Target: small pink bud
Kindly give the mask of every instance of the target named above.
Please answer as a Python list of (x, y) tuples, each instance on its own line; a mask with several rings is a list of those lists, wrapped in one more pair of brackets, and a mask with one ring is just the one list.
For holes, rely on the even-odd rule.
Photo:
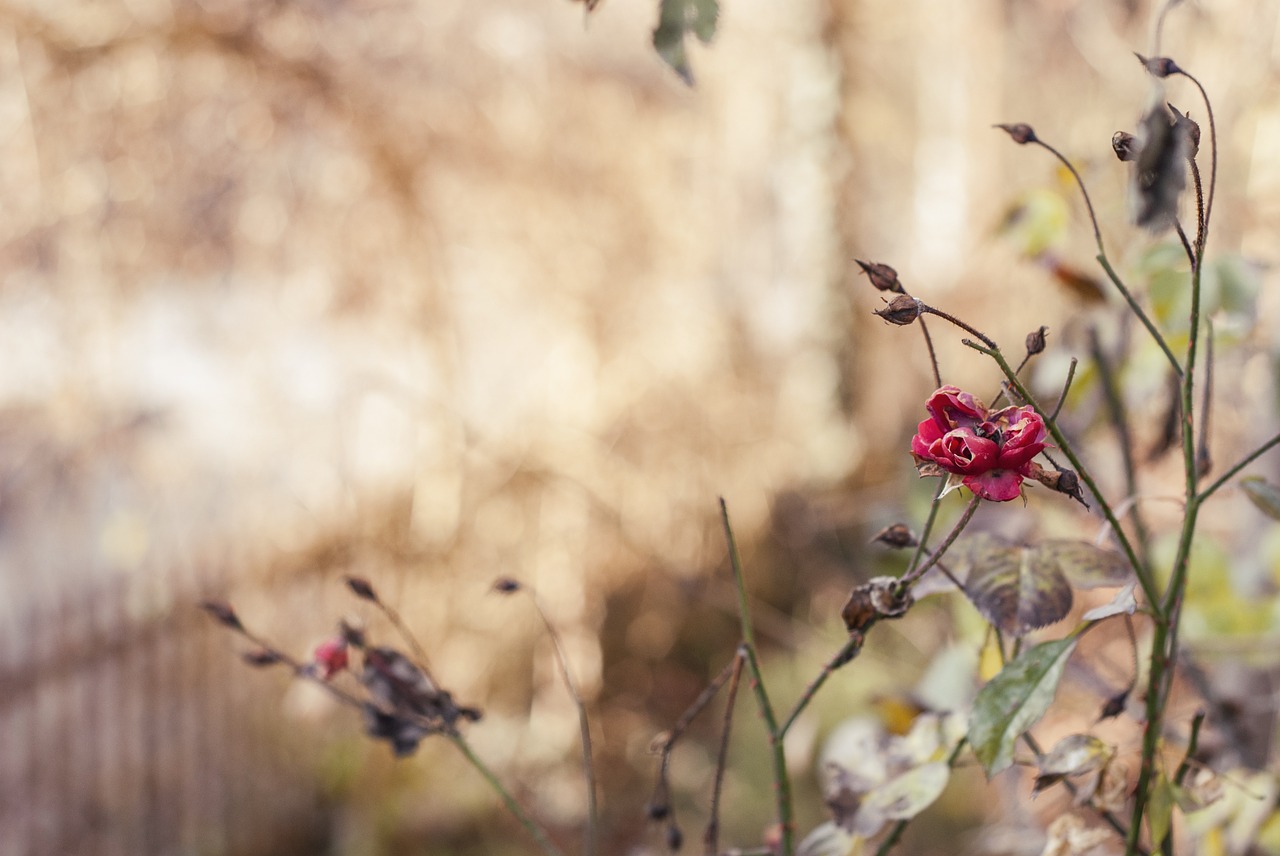
[(317, 674), (320, 679), (327, 681), (339, 672), (347, 668), (349, 660), (347, 641), (341, 637), (333, 637), (320, 644), (314, 651), (313, 659)]

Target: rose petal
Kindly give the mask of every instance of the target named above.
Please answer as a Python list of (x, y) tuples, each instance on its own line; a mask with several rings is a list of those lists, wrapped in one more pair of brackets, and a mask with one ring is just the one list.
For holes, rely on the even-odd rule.
[(993, 469), (978, 475), (972, 475), (964, 479), (964, 485), (980, 498), (1000, 502), (1012, 500), (1021, 494), (1022, 477), (1015, 471), (1002, 469)]

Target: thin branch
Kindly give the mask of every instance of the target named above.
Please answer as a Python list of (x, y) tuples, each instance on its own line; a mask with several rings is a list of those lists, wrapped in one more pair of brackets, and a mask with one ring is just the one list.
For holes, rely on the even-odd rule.
[(1069, 369), (1060, 395), (1052, 413), (1047, 419), (1055, 423), (1066, 400), (1077, 369), (1078, 362), (1077, 358), (1073, 356), (1070, 361)]
[(739, 615), (744, 641), (743, 646), (752, 677), (751, 685), (770, 740), (778, 820), (780, 828), (780, 851), (783, 856), (792, 856), (794, 849), (794, 823), (792, 813), (792, 796), (780, 729), (767, 692), (756, 649), (741, 561), (725, 501), (722, 496), (720, 503), (722, 520), (738, 597)]
[(500, 797), (508, 810), (526, 830), (547, 856), (564, 856), (563, 852), (553, 843), (542, 828), (532, 818), (506, 789), (493, 771), (484, 764), (461, 735), (455, 734), (446, 734), (449, 741), (459, 749), (467, 760), (480, 774)]
[(998, 346), (989, 338), (975, 328), (952, 315), (943, 311), (927, 305), (921, 304), (920, 311), (922, 314), (926, 313), (936, 315), (940, 317), (981, 340), (987, 347), (998, 350)]
[(1216, 125), (1211, 103), (1206, 91), (1197, 78), (1181, 68), (1176, 71), (1191, 81), (1198, 89), (1205, 105), (1209, 121), (1210, 130), (1211, 164), (1209, 187), (1205, 203), (1204, 218), (1204, 224), (1197, 246), (1197, 257), (1202, 260), (1209, 230), (1216, 187), (1216, 178), (1218, 154), (1218, 147), (1216, 133)]
[(1280, 433), (1278, 433), (1256, 449), (1245, 456), (1225, 472), (1207, 488), (1202, 489), (1197, 498), (1201, 501), (1206, 499), (1247, 466), (1263, 454), (1280, 443)]
[(1211, 408), (1214, 373), (1214, 340), (1212, 319), (1208, 318), (1207, 322), (1206, 348), (1204, 366), (1204, 382), (1202, 390), (1201, 417), (1197, 442), (1196, 459), (1197, 476), (1203, 478), (1212, 470), (1212, 462), (1209, 444)]
[(918, 321), (927, 346), (936, 389), (941, 387), (942, 383), (939, 365), (932, 338), (928, 330), (924, 318), (920, 317)]
[(715, 856), (719, 848), (719, 810), (724, 776), (726, 768), (734, 710), (744, 659), (743, 653), (739, 652), (734, 658), (723, 721), (714, 780), (709, 822), (704, 835), (704, 839), (707, 856)]
[(597, 786), (594, 770), (590, 725), (585, 703), (570, 669), (567, 655), (560, 635), (543, 606), (536, 592), (526, 586), (536, 610), (551, 640), (560, 676), (577, 709), (579, 724), (583, 773), (587, 790), (588, 816), (587, 828), (584, 832), (584, 854), (591, 856), (595, 853), (598, 833), (598, 809)]
[[(1124, 403), (1116, 380), (1115, 371), (1102, 345), (1096, 326), (1090, 326), (1088, 333), (1090, 354), (1098, 368), (1106, 411), (1119, 443), (1127, 496), (1137, 497), (1140, 493), (1138, 484), (1132, 438)], [(1145, 565), (1150, 562), (1148, 531), (1138, 503), (1134, 503), (1131, 515), (1139, 554)]]

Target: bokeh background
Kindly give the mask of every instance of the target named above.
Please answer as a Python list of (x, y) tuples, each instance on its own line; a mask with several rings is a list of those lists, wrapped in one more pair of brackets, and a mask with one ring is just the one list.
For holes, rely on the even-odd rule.
[[(990, 125), (1025, 120), (1075, 160), (1090, 185), (1113, 257), (1141, 280), (1156, 240), (1126, 225), (1125, 172), (1109, 151), (1111, 133), (1135, 126), (1150, 85), (1129, 51), (1150, 46), (1152, 7), (1140, 1), (725, 0), (714, 45), (691, 48), (696, 88), (687, 88), (651, 51), (654, 0), (607, 0), (593, 13), (563, 0), (3, 0), (0, 24), (0, 852), (18, 854), (525, 854), (532, 847), (451, 745), (429, 741), (407, 762), (362, 738), (358, 717), (313, 687), (238, 662), (247, 646), (198, 613), (200, 599), (226, 598), (255, 630), (302, 656), (348, 615), (389, 641), (389, 629), (343, 590), (344, 574), (368, 577), (417, 631), (443, 684), (486, 712), (470, 741), (567, 847), (575, 847), (585, 814), (574, 707), (557, 681), (549, 643), (528, 601), (489, 593), (499, 575), (532, 585), (559, 629), (592, 714), (607, 853), (662, 852), (643, 815), (656, 764), (648, 747), (731, 656), (738, 638), (716, 499), (725, 496), (742, 543), (775, 694), (791, 697), (843, 641), (838, 612), (850, 585), (894, 564), (865, 546), (882, 525), (919, 519), (928, 497), (903, 449), (932, 381), (919, 337), (870, 316), (879, 301), (850, 258), (892, 262), (914, 292), (1014, 346), (1041, 323), (1051, 328), (1044, 389), (1055, 389), (1103, 304), (1052, 276), (1054, 258), (1092, 272), (1093, 241), (1074, 191), (1043, 152), (1017, 148)], [(1280, 214), (1280, 11), (1244, 0), (1204, 0), (1170, 16), (1164, 45), (1213, 92), (1223, 149), (1212, 251), (1234, 258), (1250, 302), (1221, 385), (1220, 460), (1274, 430), (1275, 275)], [(880, 634), (798, 727), (789, 749), (805, 828), (823, 819), (814, 758), (833, 725), (911, 687), (956, 637), (947, 606)], [(757, 843), (771, 802), (763, 744), (745, 705), (726, 795), (725, 839)], [(1008, 852), (970, 832), (988, 806), (954, 792), (908, 844), (914, 852)], [(714, 715), (675, 760), (681, 812), (695, 839), (712, 771)], [(1206, 525), (1227, 543), (1266, 541), (1270, 524), (1229, 493)], [(995, 390), (993, 369), (943, 332), (938, 342), (949, 380)], [(1095, 526), (1036, 497), (1012, 528)], [(1272, 567), (1258, 558), (1241, 585), (1267, 591)], [(1186, 86), (1169, 95), (1204, 117)], [(1081, 393), (1081, 431), (1098, 406)], [(1105, 677), (1124, 682), (1123, 650)]]

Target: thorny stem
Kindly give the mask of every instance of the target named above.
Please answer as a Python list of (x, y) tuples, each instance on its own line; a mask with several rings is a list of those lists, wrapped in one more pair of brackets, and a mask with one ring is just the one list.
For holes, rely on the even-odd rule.
[(1097, 260), (1128, 304), (1130, 308), (1152, 335), (1176, 371), (1181, 375), (1181, 370), (1176, 359), (1165, 340), (1146, 313), (1138, 304), (1111, 266), (1107, 256), (1100, 229), (1087, 189), (1080, 175), (1072, 163), (1053, 146), (1037, 137), (1031, 141), (1053, 154), (1071, 173), (1080, 189), (1086, 205), (1098, 250)]
[(1216, 186), (1216, 179), (1218, 152), (1218, 146), (1216, 136), (1216, 126), (1212, 107), (1206, 91), (1197, 78), (1182, 69), (1177, 69), (1179, 73), (1191, 81), (1199, 91), (1206, 108), (1209, 121), (1210, 133), (1211, 165), (1208, 194), (1204, 206), (1203, 226), (1199, 234), (1196, 248), (1198, 261), (1203, 259), (1205, 244), (1207, 240)]
[(1175, 231), (1183, 247), (1192, 268), (1194, 269), (1197, 264), (1197, 259), (1196, 254), (1180, 222), (1175, 219), (1174, 222)]
[[(865, 633), (858, 632), (853, 634), (825, 664), (820, 672), (808, 684), (784, 721), (779, 731), (780, 738), (785, 736), (819, 690), (837, 669), (846, 664), (857, 654), (865, 641)], [(945, 487), (945, 482), (940, 481), (912, 559), (908, 566), (908, 573), (918, 565), (925, 551), (939, 512), (941, 495)]]
[(998, 350), (998, 346), (989, 338), (975, 328), (952, 315), (943, 311), (927, 305), (921, 304), (920, 310), (921, 314), (927, 313), (936, 315), (940, 317), (981, 340), (987, 347)]
[(1205, 200), (1201, 174), (1197, 163), (1193, 157), (1188, 157), (1189, 163), (1196, 195), (1197, 217), (1197, 228), (1196, 247), (1202, 247), (1205, 237)]
[(1213, 467), (1209, 447), (1211, 406), (1214, 372), (1214, 343), (1212, 318), (1207, 318), (1206, 349), (1204, 368), (1204, 383), (1202, 388), (1201, 419), (1196, 447), (1196, 467), (1198, 477), (1205, 477)]
[(597, 787), (594, 769), (590, 726), (585, 703), (570, 670), (568, 659), (561, 637), (541, 603), (536, 591), (529, 589), (534, 606), (552, 642), (559, 673), (563, 682), (577, 709), (579, 723), (583, 773), (587, 790), (588, 816), (587, 828), (584, 832), (584, 855), (591, 856), (595, 853), (598, 830), (598, 810)]
[(1220, 488), (1247, 466), (1263, 454), (1280, 443), (1280, 432), (1265, 442), (1256, 449), (1245, 456), (1206, 488), (1199, 493), (1199, 500), (1203, 501)]
[(966, 339), (964, 344), (993, 358), (1018, 393), (1045, 421), (1046, 427), (1075, 470), (1079, 478), (1088, 488), (1098, 503), (1118, 543), (1134, 570), (1144, 594), (1154, 610), (1159, 608), (1159, 600), (1150, 571), (1140, 560), (1109, 503), (1098, 487), (1090, 472), (1076, 454), (1071, 444), (1054, 419), (1047, 418), (1047, 413), (1030, 392), (1018, 379), (999, 349), (989, 349)]
[(545, 832), (525, 811), (519, 803), (502, 784), (496, 775), (480, 759), (461, 735), (455, 734), (446, 734), (447, 738), (459, 749), (467, 760), (501, 798), (509, 812), (518, 820), (547, 856), (564, 856), (563, 852), (553, 844)]
[[(1114, 369), (1102, 345), (1096, 327), (1090, 326), (1089, 331), (1089, 348), (1094, 361), (1098, 368), (1104, 400), (1108, 416), (1119, 442), (1127, 496), (1136, 498), (1139, 493), (1131, 433), (1126, 416), (1126, 412), (1116, 380)], [(1131, 515), (1138, 552), (1145, 565), (1150, 565), (1150, 557), (1148, 533), (1139, 505), (1135, 502)]]
[(1178, 786), (1182, 785), (1191, 766), (1194, 755), (1198, 747), (1198, 741), (1201, 728), (1207, 714), (1201, 709), (1195, 715), (1192, 721), (1186, 753), (1175, 774), (1173, 782)]
[(730, 556), (737, 594), (744, 649), (751, 674), (751, 685), (770, 740), (778, 819), (781, 834), (780, 847), (781, 856), (792, 856), (794, 849), (794, 824), (792, 814), (792, 794), (785, 759), (782, 735), (766, 689), (756, 650), (741, 561), (729, 518), (726, 501), (722, 497), (720, 501), (722, 521)]
[(740, 681), (744, 658), (740, 656), (735, 656), (729, 685), (718, 753), (709, 820), (704, 836), (704, 840), (707, 856), (716, 856), (719, 848), (719, 811), (724, 775), (726, 769), (732, 723), (737, 693)]
[(900, 578), (894, 594), (895, 598), (900, 597), (931, 568), (940, 560), (972, 519), (981, 503), (981, 499), (974, 495), (960, 518), (937, 549), (933, 551), (928, 560), (911, 569)]
[(1069, 368), (1062, 390), (1052, 413), (1049, 417), (1050, 422), (1056, 420), (1066, 400), (1077, 368), (1078, 362), (1077, 358), (1073, 356), (1070, 361)]
[(935, 384), (935, 389), (941, 387), (942, 383), (939, 365), (932, 339), (924, 319), (922, 315), (918, 320), (928, 351)]

